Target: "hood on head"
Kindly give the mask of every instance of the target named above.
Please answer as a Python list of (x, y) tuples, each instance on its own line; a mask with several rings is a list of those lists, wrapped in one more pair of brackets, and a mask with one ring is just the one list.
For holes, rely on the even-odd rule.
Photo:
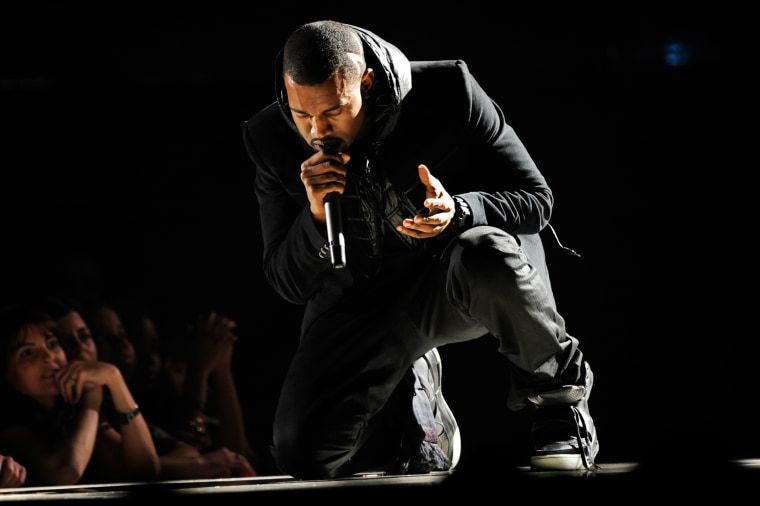
[[(368, 30), (353, 25), (349, 25), (357, 34), (363, 43), (367, 67), (374, 69), (375, 73), (375, 80), (370, 97), (372, 114), (379, 131), (383, 130), (386, 123), (396, 114), (403, 99), (412, 87), (411, 76), (411, 68), (408, 58), (395, 46)], [(287, 102), (287, 96), (283, 76), (283, 49), (276, 55), (275, 68), (275, 85), (276, 99), (287, 122), (297, 132)]]

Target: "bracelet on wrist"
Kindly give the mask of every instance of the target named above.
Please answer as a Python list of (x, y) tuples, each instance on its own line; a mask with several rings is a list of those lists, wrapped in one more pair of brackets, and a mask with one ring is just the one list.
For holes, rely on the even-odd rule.
[(180, 438), (199, 449), (209, 447), (212, 442), (211, 437), (207, 429), (205, 418), (201, 416), (192, 417), (185, 422), (179, 433)]
[(191, 418), (187, 421), (187, 427), (191, 433), (200, 434), (206, 434), (207, 430), (205, 419), (199, 416)]
[(121, 425), (127, 425), (140, 414), (139, 406), (135, 406), (133, 410), (125, 412), (118, 412), (118, 420)]

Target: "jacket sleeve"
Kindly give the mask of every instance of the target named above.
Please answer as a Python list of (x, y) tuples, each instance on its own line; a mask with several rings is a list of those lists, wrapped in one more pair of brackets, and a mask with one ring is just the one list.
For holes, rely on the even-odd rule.
[(469, 204), (472, 212), (472, 226), (489, 225), (497, 227), (514, 234), (531, 234), (540, 232), (550, 220), (553, 204), (553, 195), (545, 179), (514, 130), (507, 122), (501, 108), (483, 89), (469, 71), (465, 63), (461, 60), (456, 62), (459, 78), (454, 81), (464, 85), (468, 99), (464, 102), (467, 109), (461, 111), (466, 117), (466, 127), (461, 142), (464, 146), (464, 171), (459, 167), (451, 181), (461, 180), (461, 184), (455, 184), (449, 189), (451, 193), (457, 194)]
[[(293, 138), (293, 132), (274, 132), (282, 121), (272, 121), (267, 116), (280, 113), (269, 107), (246, 122), (243, 127), (243, 134), (246, 150), (255, 167), (254, 185), (258, 202), (263, 242), (263, 269), (265, 277), (277, 293), (290, 302), (297, 304), (305, 304), (322, 284), (322, 278), (332, 270), (326, 247), (325, 234), (312, 218), (304, 188), (300, 180), (300, 164), (306, 157), (297, 143), (292, 146), (283, 145), (283, 139)], [(278, 145), (280, 149), (272, 150), (271, 145)]]

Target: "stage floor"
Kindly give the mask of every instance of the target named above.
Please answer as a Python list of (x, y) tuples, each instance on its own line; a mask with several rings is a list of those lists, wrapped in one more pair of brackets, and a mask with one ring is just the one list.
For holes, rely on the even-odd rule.
[[(527, 468), (498, 469), (495, 465), (479, 470), (457, 469), (453, 471), (401, 476), (363, 475), (331, 480), (297, 480), (285, 475), (209, 480), (188, 480), (80, 485), (56, 487), (26, 487), (0, 490), (0, 503), (67, 502), (93, 499), (117, 501), (124, 500), (134, 504), (134, 500), (182, 496), (182, 504), (196, 500), (205, 504), (214, 499), (239, 499), (246, 495), (257, 501), (269, 498), (292, 499), (305, 494), (309, 497), (377, 499), (382, 498), (411, 498), (417, 494), (427, 498), (452, 498), (451, 494), (467, 493), (477, 499), (478, 494), (506, 494), (510, 497), (526, 492), (552, 498), (568, 496), (572, 503), (572, 496), (586, 502), (595, 492), (612, 493), (641, 498), (648, 497), (655, 489), (661, 492), (676, 491), (682, 497), (691, 492), (695, 495), (721, 490), (729, 497), (755, 487), (760, 477), (760, 459), (734, 461), (723, 465), (706, 462), (699, 466), (683, 463), (654, 468), (650, 463), (646, 467), (636, 463), (601, 463), (595, 472), (557, 472), (531, 471)], [(213, 494), (226, 497), (208, 498)]]

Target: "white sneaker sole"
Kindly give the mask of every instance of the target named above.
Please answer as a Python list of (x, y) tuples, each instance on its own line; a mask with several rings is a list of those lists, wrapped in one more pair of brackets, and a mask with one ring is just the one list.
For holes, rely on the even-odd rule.
[[(541, 455), (531, 457), (530, 462), (531, 471), (572, 471), (587, 470), (583, 459), (580, 454), (556, 454), (552, 455)], [(598, 441), (592, 452), (592, 457), (595, 458), (599, 449)]]

